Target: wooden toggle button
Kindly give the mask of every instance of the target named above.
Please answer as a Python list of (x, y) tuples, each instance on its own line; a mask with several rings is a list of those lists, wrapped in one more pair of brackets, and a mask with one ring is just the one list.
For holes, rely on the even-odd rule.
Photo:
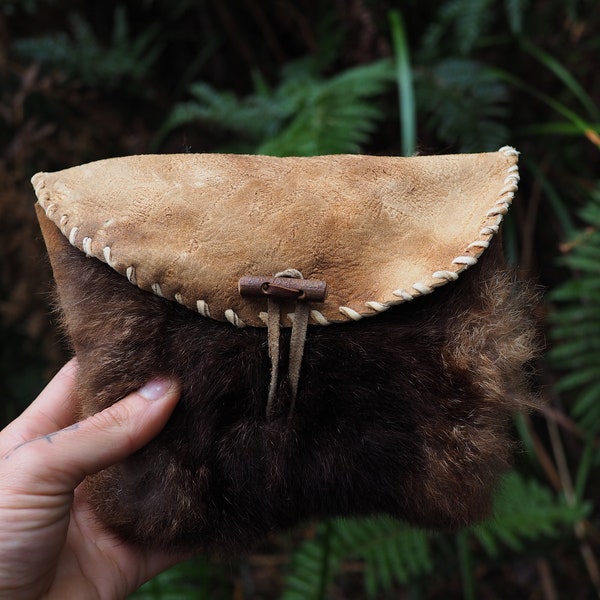
[(286, 299), (314, 302), (323, 302), (327, 294), (327, 285), (325, 281), (314, 279), (303, 279), (287, 277), (253, 276), (245, 276), (239, 279), (238, 288), (241, 296), (268, 296)]

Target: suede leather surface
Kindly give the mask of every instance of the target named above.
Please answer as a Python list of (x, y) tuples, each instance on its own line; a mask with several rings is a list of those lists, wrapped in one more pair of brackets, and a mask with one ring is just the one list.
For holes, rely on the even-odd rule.
[[(516, 151), (507, 147), (492, 153), (401, 158), (348, 155), (286, 158), (217, 154), (145, 155), (103, 160), (53, 173), (39, 173), (32, 179), (41, 207), (75, 247), (102, 261), (140, 287), (221, 321), (233, 313), (239, 325), (265, 326), (259, 314), (266, 310), (266, 299), (240, 298), (237, 281), (243, 275), (271, 275), (288, 268), (300, 270), (305, 278), (324, 279), (329, 287), (326, 301), (314, 307), (323, 319), (312, 318), (311, 323), (341, 322), (368, 316), (433, 290), (476, 262), (496, 230), (512, 199), (518, 179)], [(286, 310), (282, 311), (282, 326), (292, 325)]]

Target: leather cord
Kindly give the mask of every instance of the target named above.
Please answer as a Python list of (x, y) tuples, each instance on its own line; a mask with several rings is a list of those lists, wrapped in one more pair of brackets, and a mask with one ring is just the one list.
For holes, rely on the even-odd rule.
[[(293, 317), (293, 322), (290, 341), (288, 372), (291, 394), (291, 399), (288, 420), (292, 417), (294, 413), (303, 355), (306, 342), (310, 308), (309, 302), (297, 301)], [(267, 305), (268, 353), (271, 360), (271, 374), (266, 411), (267, 418), (272, 417), (279, 381), (280, 320), (280, 302), (276, 297), (269, 297)], [(294, 269), (288, 269), (276, 274), (276, 277), (290, 277), (303, 279), (302, 273)]]

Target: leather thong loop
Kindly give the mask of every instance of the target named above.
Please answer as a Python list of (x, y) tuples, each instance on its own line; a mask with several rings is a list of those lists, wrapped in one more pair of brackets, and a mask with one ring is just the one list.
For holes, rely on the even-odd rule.
[(271, 363), (271, 371), (269, 389), (266, 410), (266, 414), (267, 418), (271, 418), (278, 387), (279, 375), (279, 359), (280, 337), (280, 307), (278, 301), (270, 297), (268, 300), (267, 318), (268, 338), (268, 352)]
[[(269, 353), (271, 360), (271, 378), (266, 409), (266, 417), (271, 419), (278, 388), (279, 354), (280, 328), (280, 310), (279, 301), (271, 295), (268, 299), (268, 314), (267, 318), (269, 349)], [(306, 326), (303, 332), (297, 332), (296, 318), (294, 318), (290, 343), (290, 362), (288, 366), (288, 373), (291, 389), (291, 404), (288, 419), (292, 417), (295, 404), (295, 397), (297, 393), (300, 365), (303, 353), (306, 337)], [(275, 275), (275, 279), (282, 278), (304, 279), (302, 273), (294, 269), (288, 269)], [(293, 379), (290, 368), (292, 361), (292, 355), (294, 355), (294, 364), (295, 376)], [(299, 304), (297, 302), (294, 316), (296, 316)], [(274, 317), (270, 313), (275, 313)], [(293, 335), (296, 330), (296, 336)]]
[(288, 373), (291, 391), (291, 398), (288, 418), (291, 418), (294, 413), (300, 375), (302, 361), (306, 340), (310, 310), (309, 303), (298, 301), (296, 306), (293, 318), (293, 323), (290, 341)]
[(293, 416), (297, 394), (310, 314), (310, 301), (324, 301), (328, 289), (324, 281), (303, 278), (302, 273), (295, 269), (287, 269), (270, 277), (245, 276), (239, 280), (239, 291), (242, 296), (258, 296), (263, 295), (267, 297), (268, 354), (271, 361), (271, 372), (266, 411), (267, 418), (272, 418), (279, 382), (279, 365), (281, 302), (288, 301), (295, 301), (289, 352), (288, 375), (290, 386), (291, 398), (288, 419)]

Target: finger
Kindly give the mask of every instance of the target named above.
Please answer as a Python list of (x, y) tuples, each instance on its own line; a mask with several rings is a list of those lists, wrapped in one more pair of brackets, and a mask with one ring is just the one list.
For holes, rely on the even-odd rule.
[(64, 365), (44, 389), (26, 410), (0, 433), (0, 455), (20, 442), (34, 438), (47, 433), (57, 431), (74, 422), (77, 409), (73, 393), (78, 366), (77, 360), (73, 358)]
[(52, 488), (52, 493), (73, 490), (85, 477), (121, 460), (150, 441), (165, 425), (180, 396), (180, 386), (176, 380), (163, 378), (152, 381), (137, 392), (131, 394), (108, 408), (66, 428), (24, 443), (10, 452), (5, 458), (21, 462), (26, 480), (34, 480), (39, 488), (47, 485)]

